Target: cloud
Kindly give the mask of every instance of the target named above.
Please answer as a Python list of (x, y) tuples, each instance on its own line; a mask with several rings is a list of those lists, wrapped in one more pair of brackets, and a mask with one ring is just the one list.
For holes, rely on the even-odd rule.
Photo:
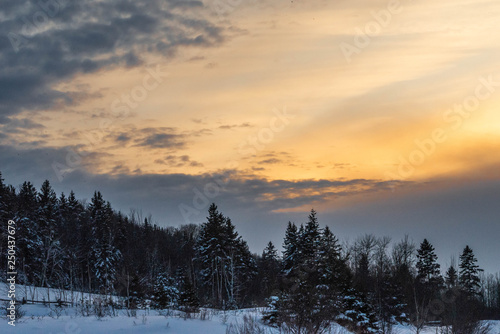
[[(141, 208), (145, 212), (152, 213), (161, 225), (176, 225), (188, 222), (199, 223), (204, 221), (209, 203), (216, 202), (224, 213), (233, 219), (241, 233), (248, 239), (253, 250), (262, 249), (267, 241), (281, 242), (286, 222), (290, 220), (300, 223), (306, 219), (308, 210), (313, 207), (320, 208), (320, 223), (330, 225), (335, 232), (345, 237), (368, 233), (398, 237), (408, 233), (417, 239), (431, 236), (442, 241), (437, 245), (441, 257), (446, 257), (451, 251), (458, 252), (464, 243), (476, 244), (481, 261), (491, 269), (497, 259), (493, 255), (499, 252), (492, 249), (498, 230), (498, 199), (500, 195), (497, 181), (476, 182), (476, 180), (457, 182), (458, 176), (444, 184), (438, 180), (419, 187), (407, 182), (394, 183), (386, 181), (366, 179), (328, 179), (274, 180), (230, 170), (223, 172), (194, 175), (182, 174), (134, 174), (126, 166), (116, 165), (113, 175), (91, 173), (93, 161), (101, 157), (94, 155), (86, 156), (82, 168), (67, 173), (60, 183), (51, 165), (56, 161), (65, 162), (69, 158), (67, 149), (45, 148), (26, 149), (0, 146), (0, 155), (2, 159), (1, 171), (6, 183), (17, 186), (27, 179), (39, 185), (48, 178), (58, 193), (74, 190), (80, 199), (90, 198), (94, 190), (101, 190), (107, 200), (111, 201), (113, 207), (127, 213), (130, 208)], [(333, 210), (325, 209), (321, 203), (338, 202), (351, 198), (365, 198), (371, 194), (369, 201), (351, 201), (350, 205), (342, 205)], [(193, 160), (187, 155), (169, 155), (161, 160), (189, 164)], [(194, 213), (186, 221), (179, 208), (181, 204), (191, 207)], [(482, 251), (478, 240), (482, 240), (491, 247)], [(269, 237), (262, 242), (263, 232)], [(390, 192), (396, 183), (396, 192)], [(214, 190), (217, 184), (222, 186)]]
[[(282, 208), (290, 208), (308, 204), (335, 196), (348, 196), (354, 194), (386, 190), (392, 185), (386, 181), (358, 179), (352, 180), (284, 180), (271, 180), (251, 174), (244, 174), (234, 170), (228, 170), (215, 173), (205, 173), (197, 175), (179, 174), (162, 175), (158, 174), (135, 175), (119, 174), (108, 175), (104, 174), (95, 174), (91, 172), (98, 160), (106, 156), (106, 153), (89, 153), (82, 158), (81, 167), (66, 173), (61, 185), (74, 190), (92, 188), (96, 189), (101, 188), (118, 194), (124, 191), (134, 198), (139, 197), (159, 196), (166, 201), (171, 201), (172, 205), (186, 203), (192, 204), (193, 188), (203, 189), (206, 185), (223, 180), (224, 184), (219, 190), (218, 200), (232, 202), (237, 201), (239, 206), (245, 205), (258, 206), (269, 211)], [(53, 167), (54, 162), (68, 163), (76, 157), (70, 154), (72, 149), (55, 148), (17, 149), (6, 146), (0, 146), (0, 154), (3, 160), (2, 173), (15, 177), (20, 182), (24, 179), (42, 180), (47, 178), (58, 184), (58, 179)], [(186, 155), (169, 155), (156, 162), (172, 166), (191, 166), (200, 164)], [(117, 164), (116, 172), (128, 172), (127, 168)], [(123, 203), (121, 196), (115, 203)], [(152, 193), (146, 196), (147, 190)], [(158, 211), (151, 206), (152, 211)], [(178, 217), (178, 212), (172, 214)], [(137, 206), (144, 204), (138, 202)]]
[(246, 122), (245, 123), (229, 125), (223, 125), (219, 126), (219, 129), (224, 129), (226, 130), (236, 128), (245, 128), (252, 127), (252, 125), (250, 123)]
[(262, 160), (257, 163), (259, 164), (275, 164), (282, 163), (282, 160), (276, 158), (272, 158), (270, 159)]
[(170, 57), (180, 47), (187, 46), (210, 47), (222, 43), (225, 39), (223, 29), (206, 20), (203, 5), (200, 1), (144, 0), (135, 1), (107, 0), (96, 2), (91, 0), (38, 2), (26, 0), (18, 0), (2, 4), (0, 19), (0, 31), (6, 32), (0, 38), (0, 123), (10, 122), (7, 117), (28, 110), (34, 111), (55, 108), (61, 103), (68, 107), (78, 103), (69, 92), (55, 88), (57, 84), (69, 80), (79, 73), (89, 73), (118, 66), (133, 67), (142, 65), (142, 55), (155, 54)]
[(121, 145), (125, 143), (133, 142), (135, 147), (143, 147), (155, 149), (161, 148), (178, 149), (185, 148), (189, 134), (178, 133), (177, 129), (168, 127), (158, 127), (154, 128), (150, 127), (146, 128), (141, 128), (131, 127), (126, 133), (120, 132), (109, 135), (113, 140)]
[(171, 155), (169, 155), (163, 159), (158, 159), (154, 161), (157, 164), (170, 166), (168, 167), (183, 167), (187, 166), (196, 167), (203, 167), (203, 164), (199, 162), (191, 160), (191, 158), (187, 155), (177, 156)]
[(142, 146), (152, 148), (181, 148), (185, 146), (185, 142), (181, 139), (185, 136), (176, 134), (168, 133), (157, 133), (153, 134), (147, 135), (145, 137), (136, 141), (136, 146)]
[(0, 123), (0, 131), (4, 131), (10, 133), (16, 133), (23, 132), (36, 129), (42, 129), (46, 127), (41, 124), (37, 123), (27, 118), (11, 118), (8, 124), (9, 125), (3, 125), (3, 127)]

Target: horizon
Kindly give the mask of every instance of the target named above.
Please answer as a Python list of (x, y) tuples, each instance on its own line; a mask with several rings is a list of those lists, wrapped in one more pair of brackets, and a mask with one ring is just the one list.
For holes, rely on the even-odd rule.
[(55, 0), (49, 2), (11, 1), (0, 7), (0, 170), (6, 183), (16, 187), (29, 180), (38, 188), (47, 178), (58, 194), (74, 190), (78, 199), (90, 199), (96, 189), (119, 211), (141, 210), (163, 227), (203, 222), (212, 201), (231, 219), (253, 252), (260, 253), (269, 240), (280, 248), (287, 222), (304, 223), (311, 208), (317, 210), (321, 227), (328, 226), (342, 240), (368, 234), (391, 237), (394, 242), (408, 234), (418, 246), (425, 237), (435, 246), (442, 269), (469, 244), (485, 272), (499, 273), (500, 197), (500, 118), (500, 46), (490, 36), (499, 26), (500, 3), (492, 0), (399, 1), (363, 0), (328, 3), (323, 0), (275, 2), (269, 0), (253, 1), (139, 1), (131, 3), (114, 0), (71, 2)]

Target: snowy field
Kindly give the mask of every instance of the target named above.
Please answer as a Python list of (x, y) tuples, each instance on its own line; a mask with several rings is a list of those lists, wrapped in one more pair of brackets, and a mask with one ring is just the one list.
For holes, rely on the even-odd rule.
[[(225, 312), (205, 309), (189, 318), (183, 312), (173, 311), (139, 310), (135, 315), (126, 310), (117, 310), (115, 316), (99, 318), (94, 315), (88, 316), (82, 316), (81, 307), (56, 307), (53, 303), (46, 306), (39, 304), (26, 304), (21, 307), (24, 313), (23, 317), (17, 321), (15, 327), (9, 325), (6, 317), (2, 314), (0, 321), (0, 333), (53, 334), (98, 334), (102, 333), (111, 334), (125, 334), (132, 333), (153, 334), (158, 333), (185, 334), (189, 333), (196, 334), (238, 334), (239, 332), (230, 330), (243, 324), (245, 318), (255, 320), (261, 329), (261, 334), (278, 334), (279, 330), (259, 324), (261, 314), (259, 309), (250, 309)], [(16, 290), (18, 297), (33, 296), (37, 300), (54, 301), (63, 296), (69, 302), (72, 298), (76, 300), (98, 298), (100, 295), (79, 294), (66, 291), (60, 291), (44, 289), (34, 289), (29, 287), (17, 286)], [(393, 328), (393, 334), (408, 334), (416, 332), (409, 326), (398, 325)], [(345, 334), (352, 333), (335, 324), (331, 330), (331, 334)], [(500, 321), (491, 321), (491, 334), (500, 334)], [(6, 284), (0, 284), (0, 298), (5, 299), (7, 288)], [(424, 334), (432, 334), (439, 333), (439, 329), (434, 327), (425, 329)]]

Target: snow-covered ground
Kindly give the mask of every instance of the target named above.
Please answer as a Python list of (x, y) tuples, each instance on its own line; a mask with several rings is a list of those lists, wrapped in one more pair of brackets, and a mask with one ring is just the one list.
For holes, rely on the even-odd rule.
[[(112, 334), (140, 333), (147, 334), (163, 333), (178, 334), (226, 334), (231, 325), (243, 324), (245, 315), (258, 320), (261, 314), (255, 309), (237, 311), (221, 312), (206, 310), (205, 320), (201, 320), (198, 314), (195, 319), (185, 319), (181, 314), (163, 315), (157, 311), (145, 311), (141, 310), (134, 316), (127, 315), (126, 311), (122, 310), (114, 317), (107, 317), (99, 319), (95, 316), (85, 317), (79, 316), (76, 308), (66, 308), (59, 312), (42, 305), (26, 305), (22, 307), (27, 313), (17, 322), (15, 327), (9, 326), (4, 316), (0, 324), (0, 333), (17, 333), (36, 334), (40, 333), (55, 334), (81, 334), (88, 333), (97, 334), (101, 333)], [(394, 327), (394, 334), (409, 334), (414, 332), (411, 327), (400, 325)], [(492, 321), (492, 327), (491, 334), (500, 334), (500, 321)], [(330, 333), (345, 334), (351, 333), (340, 326), (335, 326)], [(266, 330), (266, 334), (278, 334), (277, 330), (261, 325)], [(432, 334), (439, 333), (435, 328), (428, 328), (422, 334)]]
[[(52, 304), (46, 306), (39, 304), (27, 304), (20, 307), (25, 313), (22, 318), (17, 321), (15, 327), (8, 324), (8, 320), (4, 315), (0, 320), (0, 333), (53, 334), (97, 334), (101, 333), (110, 334), (122, 334), (133, 333), (150, 334), (159, 333), (182, 334), (228, 334), (230, 328), (244, 323), (244, 318), (251, 318), (259, 323), (261, 314), (259, 309), (250, 309), (224, 312), (213, 310), (204, 310), (188, 319), (183, 313), (175, 311), (138, 310), (136, 314), (131, 314), (125, 310), (116, 311), (115, 316), (98, 318), (94, 315), (90, 316), (82, 316), (82, 310), (79, 306), (59, 308)], [(98, 298), (100, 295), (78, 294), (72, 294), (67, 291), (60, 291), (44, 289), (35, 289), (30, 287), (16, 286), (16, 292), (19, 299), (28, 296), (34, 296), (36, 300), (54, 301), (63, 296), (66, 301)], [(402, 325), (394, 326), (393, 333), (398, 334), (410, 334), (415, 332), (411, 327)], [(491, 334), (500, 334), (500, 321), (491, 321)], [(349, 334), (350, 332), (337, 325), (330, 332), (334, 334)], [(0, 282), (0, 298), (6, 299), (7, 293), (7, 286)], [(265, 334), (278, 334), (279, 332), (275, 329), (259, 324), (265, 330)], [(440, 332), (435, 328), (427, 328), (422, 334), (434, 334)]]

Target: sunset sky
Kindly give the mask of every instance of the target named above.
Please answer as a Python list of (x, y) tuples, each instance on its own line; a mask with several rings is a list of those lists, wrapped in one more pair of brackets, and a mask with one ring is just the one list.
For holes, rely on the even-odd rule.
[(365, 233), (391, 236), (396, 241), (408, 233), (418, 244), (426, 237), (433, 243), (444, 266), (469, 243), (479, 259), (479, 265), (492, 273), (500, 270), (500, 57), (500, 2), (492, 0), (394, 1), (366, 0), (335, 1), (319, 0), (210, 0), (198, 1), (160, 0), (41, 1), (3, 0), (0, 9), (0, 168), (6, 183), (16, 186), (29, 179), (38, 187), (47, 178), (58, 192), (74, 190), (78, 198), (89, 198), (96, 189), (116, 208), (127, 214), (131, 208), (141, 209), (162, 226), (203, 222), (210, 202), (215, 202), (233, 221), (254, 252), (260, 252), (269, 240), (281, 245), (287, 221), (304, 222), (311, 207), (319, 212), (320, 225), (329, 225), (340, 238), (352, 240)]

